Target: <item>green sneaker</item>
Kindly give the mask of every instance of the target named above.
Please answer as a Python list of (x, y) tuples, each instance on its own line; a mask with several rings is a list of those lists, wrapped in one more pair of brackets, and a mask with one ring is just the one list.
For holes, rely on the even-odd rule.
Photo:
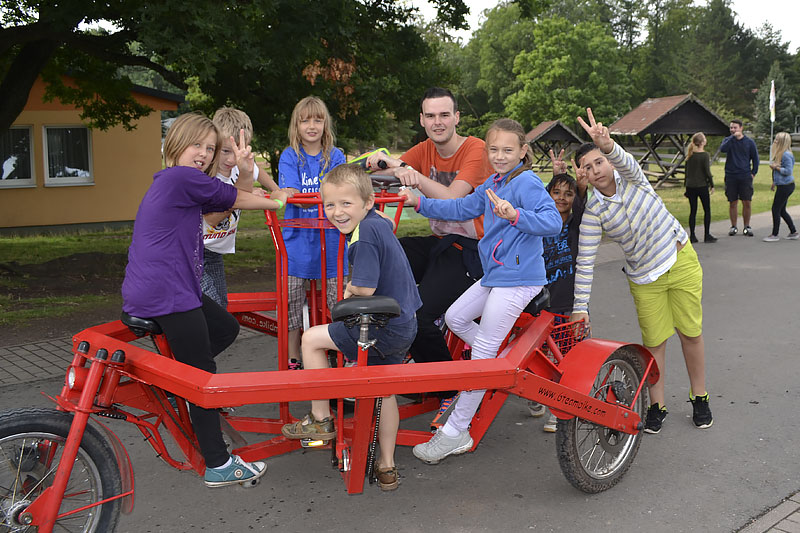
[(282, 434), (287, 438), (292, 439), (303, 439), (330, 440), (336, 437), (336, 431), (334, 425), (334, 419), (330, 416), (322, 420), (315, 420), (312, 413), (308, 413), (303, 419), (297, 422), (284, 425), (281, 430)]
[(204, 479), (205, 485), (213, 488), (227, 486), (237, 484), (250, 487), (255, 486), (258, 482), (260, 477), (266, 473), (267, 466), (264, 462), (256, 461), (248, 463), (236, 455), (232, 455), (230, 464), (228, 466), (219, 468), (206, 468)]

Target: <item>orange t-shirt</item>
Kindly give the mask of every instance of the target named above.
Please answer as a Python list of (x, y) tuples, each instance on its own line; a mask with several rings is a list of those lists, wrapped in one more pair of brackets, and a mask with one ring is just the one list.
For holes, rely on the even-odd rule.
[[(487, 158), (484, 141), (472, 136), (468, 136), (452, 157), (444, 158), (439, 155), (433, 142), (428, 139), (416, 145), (402, 155), (401, 159), (419, 172), (437, 182), (449, 187), (454, 180), (463, 180), (470, 184), (473, 190), (487, 179), (493, 172)], [(433, 233), (440, 236), (455, 234), (479, 240), (483, 235), (483, 216), (474, 219), (466, 221), (446, 221), (434, 219), (429, 220), (430, 226)]]

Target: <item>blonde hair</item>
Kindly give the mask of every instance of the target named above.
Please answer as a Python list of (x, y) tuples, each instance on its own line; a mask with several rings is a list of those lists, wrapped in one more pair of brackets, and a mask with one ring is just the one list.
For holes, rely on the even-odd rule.
[(223, 139), (227, 139), (232, 136), (237, 144), (239, 142), (240, 130), (244, 130), (245, 140), (246, 145), (251, 143), (253, 135), (253, 128), (252, 123), (248, 115), (243, 111), (230, 107), (221, 107), (215, 112), (212, 120), (218, 129)]
[(323, 130), (321, 138), (321, 146), (324, 162), (322, 170), (323, 172), (330, 166), (331, 158), (331, 152), (334, 147), (335, 141), (335, 135), (333, 128), (331, 116), (324, 102), (317, 97), (309, 96), (299, 101), (296, 105), (292, 113), (288, 133), (288, 137), (290, 146), (301, 159), (300, 147), (302, 142), (299, 132), (299, 124), (301, 119), (310, 118), (319, 118), (323, 119)]
[(774, 148), (772, 156), (771, 163), (780, 165), (783, 154), (791, 148), (791, 138), (790, 133), (784, 132), (777, 133), (773, 142), (775, 148)]
[(370, 201), (374, 194), (371, 179), (364, 169), (358, 164), (342, 164), (331, 170), (323, 179), (320, 186), (322, 192), (322, 185), (328, 184), (340, 186), (348, 184), (354, 187), (364, 202)]
[(189, 146), (204, 139), (210, 132), (214, 132), (216, 136), (216, 149), (211, 162), (205, 172), (209, 177), (217, 176), (218, 156), (221, 144), (221, 137), (216, 127), (212, 121), (200, 113), (188, 113), (179, 116), (173, 122), (166, 134), (163, 146), (163, 156), (166, 168), (176, 166), (181, 155)]
[(686, 158), (687, 160), (692, 157), (693, 154), (698, 151), (703, 143), (706, 142), (706, 136), (701, 132), (697, 132), (692, 136), (691, 141), (688, 148)]
[[(486, 133), (485, 138), (488, 150), (489, 135), (497, 131), (502, 131), (511, 133), (516, 135), (521, 146), (525, 146), (528, 144), (525, 136), (525, 132), (520, 123), (512, 119), (507, 118), (503, 118), (495, 121), (489, 128)], [(532, 169), (532, 157), (531, 150), (527, 149), (522, 159), (522, 166), (510, 174), (506, 179), (506, 183), (523, 172)]]

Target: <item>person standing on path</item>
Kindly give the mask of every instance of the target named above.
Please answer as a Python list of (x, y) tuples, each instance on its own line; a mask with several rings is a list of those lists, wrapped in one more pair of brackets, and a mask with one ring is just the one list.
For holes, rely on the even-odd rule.
[(750, 223), (751, 211), (751, 204), (753, 193), (753, 181), (759, 167), (759, 157), (755, 141), (743, 135), (742, 120), (735, 119), (730, 122), (730, 136), (725, 138), (720, 147), (720, 151), (727, 154), (725, 169), (725, 193), (730, 205), (729, 212), (731, 227), (729, 231), (729, 237), (737, 234), (738, 199), (742, 201), (743, 234), (750, 237), (754, 236)]

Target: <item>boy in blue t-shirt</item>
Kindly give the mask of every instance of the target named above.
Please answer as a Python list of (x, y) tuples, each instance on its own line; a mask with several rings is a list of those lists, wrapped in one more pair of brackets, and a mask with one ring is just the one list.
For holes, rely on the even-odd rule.
[[(399, 242), (393, 233), (393, 223), (374, 209), (374, 195), (370, 178), (359, 165), (342, 165), (331, 170), (322, 182), (321, 194), (326, 217), (342, 233), (349, 236), (348, 260), (351, 266), (351, 280), (345, 288), (344, 297), (380, 295), (394, 298), (401, 307), (401, 315), (390, 320), (384, 328), (370, 327), (370, 338), (377, 338), (376, 347), (369, 349), (368, 365), (401, 364), (416, 335), (417, 327), (415, 313), (422, 305), (409, 263)], [(338, 350), (351, 360), (357, 359), (358, 327), (347, 328), (342, 321), (310, 328), (302, 337), (302, 353), (304, 369), (328, 368), (327, 350)], [(399, 413), (395, 396), (383, 397), (379, 428), (380, 457), (375, 463), (375, 472), (381, 490), (394, 490), (398, 484), (397, 468), (394, 463), (394, 451), (399, 423)], [(311, 412), (298, 422), (284, 425), (282, 429), (283, 436), (293, 439), (308, 438), (326, 440), (334, 438), (336, 433), (328, 399), (312, 400)]]

